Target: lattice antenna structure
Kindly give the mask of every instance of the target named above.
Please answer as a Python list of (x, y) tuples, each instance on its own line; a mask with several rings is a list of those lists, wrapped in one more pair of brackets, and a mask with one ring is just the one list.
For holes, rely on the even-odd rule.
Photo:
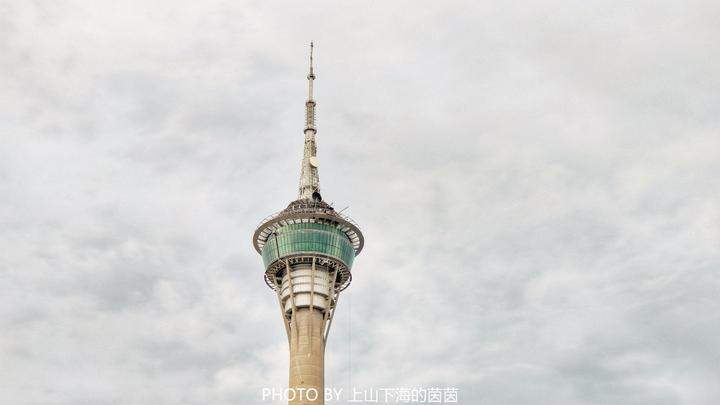
[(304, 148), (298, 194), (298, 199), (310, 199), (321, 202), (322, 198), (320, 193), (319, 176), (318, 170), (319, 162), (317, 156), (316, 135), (317, 131), (315, 123), (315, 115), (316, 103), (313, 97), (313, 85), (316, 77), (314, 73), (313, 62), (313, 57), (314, 45), (311, 41), (310, 48), (310, 61), (309, 72), (307, 76), (308, 82), (308, 98), (305, 104), (306, 113), (304, 135)]

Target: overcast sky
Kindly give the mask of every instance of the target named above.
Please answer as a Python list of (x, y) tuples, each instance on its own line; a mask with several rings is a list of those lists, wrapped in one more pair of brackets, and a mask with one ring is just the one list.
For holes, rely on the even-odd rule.
[(260, 404), (260, 388), (287, 385), (287, 344), (275, 297), (263, 282), (261, 260), (251, 246), (251, 235), (261, 219), (295, 200), (301, 155), (308, 41), (317, 43), (318, 146), (323, 197), (361, 224), (367, 244), (355, 263), (353, 284), (341, 297), (327, 352), (326, 383), (336, 387), (459, 387), (461, 404), (523, 405), (658, 404), (716, 405), (720, 400), (720, 4), (716, 1), (634, 1), (433, 2), (51, 1), (0, 0), (0, 404)]

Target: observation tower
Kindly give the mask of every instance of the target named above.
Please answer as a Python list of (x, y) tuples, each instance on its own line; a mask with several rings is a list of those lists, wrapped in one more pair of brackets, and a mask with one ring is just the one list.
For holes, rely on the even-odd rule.
[(324, 404), (324, 351), (341, 291), (348, 287), (352, 278), (351, 270), (354, 258), (361, 252), (364, 242), (363, 236), (357, 225), (348, 217), (338, 212), (323, 200), (320, 191), (316, 142), (315, 110), (316, 103), (313, 97), (313, 82), (316, 77), (313, 70), (313, 46), (311, 42), (308, 82), (308, 98), (305, 104), (306, 114), (304, 133), (304, 146), (297, 200), (293, 201), (283, 210), (264, 219), (253, 235), (253, 246), (262, 257), (265, 271), (264, 276), (266, 284), (276, 293), (282, 319), (286, 330), (290, 353), (289, 372), (289, 403), (295, 405)]

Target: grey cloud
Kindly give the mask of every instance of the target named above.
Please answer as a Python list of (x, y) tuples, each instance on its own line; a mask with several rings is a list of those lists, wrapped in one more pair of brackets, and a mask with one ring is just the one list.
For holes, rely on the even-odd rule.
[(287, 377), (286, 346), (275, 300), (262, 281), (261, 262), (249, 243), (258, 220), (284, 207), (295, 195), (301, 149), (307, 41), (317, 41), (319, 150), (323, 196), (360, 222), (368, 244), (356, 263), (353, 284), (342, 297), (327, 352), (327, 383), (339, 386), (458, 386), (462, 403), (525, 404), (715, 404), (718, 400), (718, 314), (720, 222), (717, 51), (719, 7), (712, 2), (547, 2), (536, 3), (299, 3), (157, 2), (7, 2), (0, 4), (0, 221), (0, 325), (1, 403), (24, 404), (128, 403), (187, 404), (261, 403), (257, 395), (262, 385), (284, 387)]

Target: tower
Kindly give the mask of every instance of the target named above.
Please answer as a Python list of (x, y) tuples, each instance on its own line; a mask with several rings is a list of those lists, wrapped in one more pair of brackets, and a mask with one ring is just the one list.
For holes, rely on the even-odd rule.
[(323, 200), (320, 192), (316, 143), (315, 109), (316, 105), (313, 95), (313, 84), (315, 77), (313, 66), (313, 45), (311, 42), (308, 82), (308, 98), (305, 104), (306, 116), (304, 132), (304, 146), (297, 200), (290, 203), (287, 208), (263, 220), (253, 235), (253, 243), (256, 250), (262, 257), (265, 270), (265, 282), (276, 293), (288, 340), (290, 353), (289, 390), (290, 403), (294, 405), (323, 404), (324, 374), (324, 351), (340, 294), (351, 282), (351, 268), (355, 257), (363, 249), (364, 239), (357, 225), (348, 217), (337, 211)]

